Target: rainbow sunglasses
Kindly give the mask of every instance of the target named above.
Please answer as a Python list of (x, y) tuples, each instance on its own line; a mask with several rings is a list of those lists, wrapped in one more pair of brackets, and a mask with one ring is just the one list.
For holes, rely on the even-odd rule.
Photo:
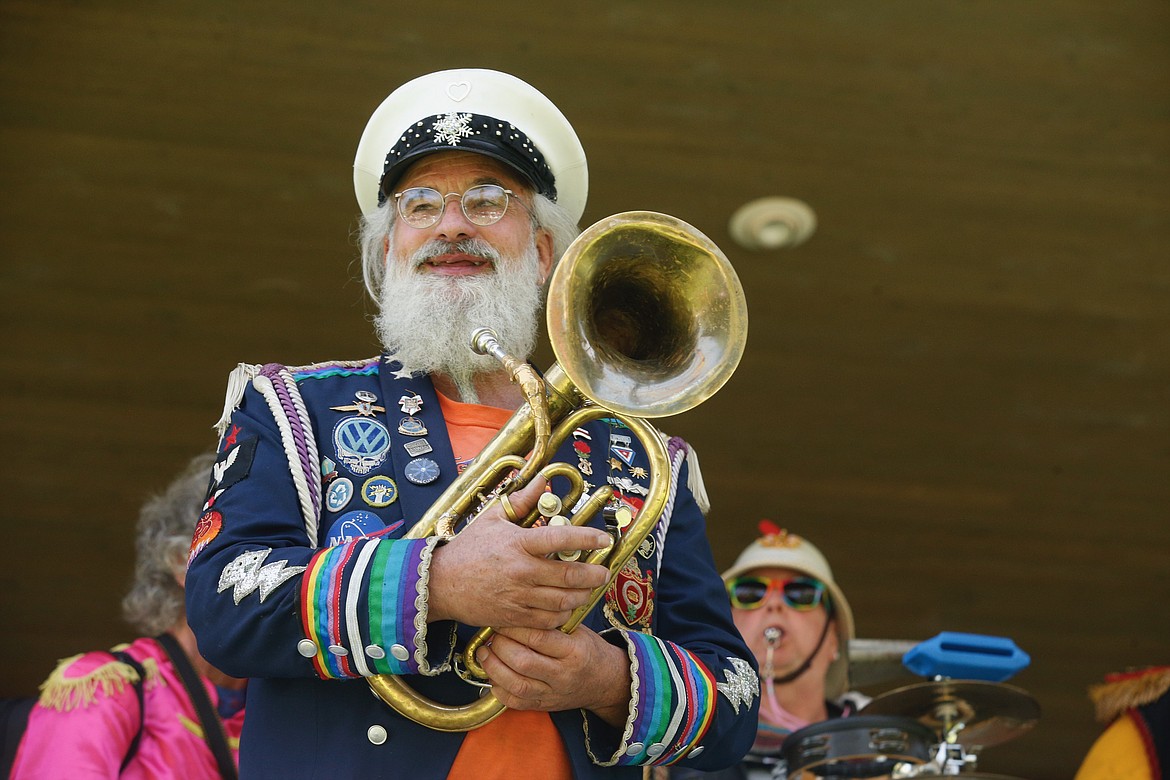
[(737, 608), (749, 610), (759, 608), (770, 591), (774, 590), (780, 593), (785, 604), (792, 609), (799, 611), (809, 611), (824, 602), (827, 610), (829, 603), (828, 595), (824, 584), (815, 578), (800, 576), (785, 579), (765, 577), (753, 575), (745, 575), (733, 579), (726, 584), (732, 605)]

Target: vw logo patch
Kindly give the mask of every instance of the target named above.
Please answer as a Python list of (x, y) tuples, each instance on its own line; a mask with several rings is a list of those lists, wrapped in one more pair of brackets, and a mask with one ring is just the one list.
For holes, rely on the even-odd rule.
[(387, 428), (375, 419), (356, 416), (342, 419), (334, 429), (333, 440), (337, 457), (348, 470), (357, 475), (365, 475), (384, 462), (390, 447), (390, 437)]

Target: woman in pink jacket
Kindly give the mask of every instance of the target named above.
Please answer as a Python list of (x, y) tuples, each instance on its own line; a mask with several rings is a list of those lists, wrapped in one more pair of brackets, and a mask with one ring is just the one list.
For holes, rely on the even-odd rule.
[(135, 582), (123, 602), (124, 617), (147, 636), (109, 651), (95, 651), (62, 660), (41, 687), (41, 697), (33, 708), (11, 772), (13, 780), (67, 778), (234, 778), (238, 761), (238, 742), (243, 720), (245, 680), (230, 678), (213, 668), (198, 654), (194, 637), (186, 621), (183, 590), (186, 564), (194, 523), (215, 499), (206, 495), (214, 455), (196, 457), (164, 493), (145, 503), (138, 522)]

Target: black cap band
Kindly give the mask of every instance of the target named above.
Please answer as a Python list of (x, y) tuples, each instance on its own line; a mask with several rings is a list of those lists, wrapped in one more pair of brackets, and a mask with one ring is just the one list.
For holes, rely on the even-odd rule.
[(543, 155), (525, 133), (512, 124), (484, 115), (469, 113), (451, 112), (431, 116), (418, 121), (405, 131), (386, 156), (378, 196), (379, 205), (383, 204), (409, 165), (423, 156), (442, 151), (465, 151), (484, 155), (505, 163), (519, 173), (536, 191), (552, 200), (556, 200), (555, 178)]

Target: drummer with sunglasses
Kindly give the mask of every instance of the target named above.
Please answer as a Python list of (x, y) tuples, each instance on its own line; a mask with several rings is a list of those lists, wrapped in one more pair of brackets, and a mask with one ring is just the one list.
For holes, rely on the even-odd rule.
[(674, 780), (717, 778), (724, 780), (755, 780), (784, 775), (777, 758), (786, 736), (813, 723), (853, 714), (860, 705), (860, 694), (848, 693), (848, 644), (855, 634), (851, 608), (835, 580), (826, 558), (811, 542), (766, 520), (760, 522), (761, 537), (747, 547), (723, 576), (731, 603), (734, 622), (759, 663), (762, 690), (757, 736), (751, 752), (740, 765), (720, 772), (706, 773), (677, 768), (668, 775)]

